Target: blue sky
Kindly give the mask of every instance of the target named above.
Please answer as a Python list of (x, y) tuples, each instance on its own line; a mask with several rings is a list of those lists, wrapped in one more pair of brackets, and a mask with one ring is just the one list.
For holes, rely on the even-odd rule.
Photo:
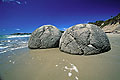
[(82, 0), (1, 0), (0, 3), (0, 34), (8, 34), (18, 32), (32, 32), (37, 28), (43, 25), (50, 24), (55, 26), (61, 30), (68, 28), (73, 25), (82, 23), (93, 22), (97, 20), (104, 20), (108, 19), (112, 16), (116, 16), (119, 12), (120, 14), (120, 4), (119, 6), (120, 0)]

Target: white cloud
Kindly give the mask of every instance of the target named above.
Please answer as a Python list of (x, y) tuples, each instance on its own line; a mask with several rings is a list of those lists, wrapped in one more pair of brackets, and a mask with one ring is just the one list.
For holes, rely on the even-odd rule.
[(17, 1), (16, 2), (16, 3), (21, 4), (21, 2)]
[(90, 21), (87, 21), (88, 24)]
[(85, 21), (84, 24), (87, 24), (91, 21)]
[(19, 30), (21, 29), (17, 29), (15, 30)]
[(16, 0), (2, 0), (2, 2), (9, 2), (14, 1)]
[(64, 32), (67, 28), (63, 28)]
[(26, 0), (24, 3), (27, 4)]
[(12, 2), (16, 3), (20, 5), (21, 4), (27, 4), (27, 2), (26, 1), (14, 0), (2, 0), (2, 2), (11, 3)]

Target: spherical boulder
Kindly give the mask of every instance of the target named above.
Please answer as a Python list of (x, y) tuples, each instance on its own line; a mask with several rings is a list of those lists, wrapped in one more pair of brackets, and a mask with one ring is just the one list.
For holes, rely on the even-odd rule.
[(64, 52), (72, 54), (87, 55), (102, 53), (110, 50), (111, 48), (108, 37), (107, 36), (98, 26), (91, 24), (79, 24), (74, 26), (73, 26), (67, 29), (63, 34), (60, 40), (59, 47), (60, 50)]
[(34, 49), (41, 48), (39, 49), (52, 48), (60, 46), (59, 45), (59, 41), (62, 34), (60, 31), (61, 30), (58, 30), (55, 26), (51, 25), (46, 25), (42, 26), (34, 31), (31, 35), (31, 37), (30, 37), (28, 42), (28, 46), (30, 49)]

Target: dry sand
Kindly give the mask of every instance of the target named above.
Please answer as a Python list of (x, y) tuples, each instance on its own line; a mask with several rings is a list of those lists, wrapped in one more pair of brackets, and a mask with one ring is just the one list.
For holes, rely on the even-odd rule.
[(85, 56), (77, 55), (73, 55), (67, 54), (63, 52), (59, 51), (59, 49), (58, 48), (46, 49), (41, 49), (33, 50), (25, 49), (19, 50), (12, 52), (0, 55), (0, 74), (3, 80), (120, 80), (120, 35), (112, 34), (108, 34), (110, 41), (112, 49), (108, 52), (96, 55)]

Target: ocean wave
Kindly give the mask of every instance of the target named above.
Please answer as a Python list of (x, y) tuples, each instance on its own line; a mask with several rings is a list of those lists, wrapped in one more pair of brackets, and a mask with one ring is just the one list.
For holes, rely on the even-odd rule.
[(3, 46), (5, 47), (0, 46), (0, 49), (4, 49), (10, 47), (8, 46)]
[(0, 51), (0, 54), (5, 53), (11, 51), (13, 51), (19, 49), (26, 48), (28, 46), (23, 46), (15, 48), (6, 49), (2, 51)]
[(3, 53), (4, 53), (18, 49), (24, 48), (28, 46), (28, 42), (30, 35), (0, 35), (0, 54)]
[(19, 38), (26, 37), (30, 37), (30, 35), (0, 35), (1, 40), (3, 38)]
[(13, 48), (9, 49), (13, 51), (14, 50), (25, 48), (28, 46), (20, 46), (22, 47)]
[(0, 44), (0, 46), (2, 45), (4, 44)]
[(30, 35), (10, 35), (6, 37), (9, 38), (14, 38), (25, 37), (30, 37)]
[(0, 53), (1, 54), (6, 52), (8, 51), (3, 51), (1, 52)]

